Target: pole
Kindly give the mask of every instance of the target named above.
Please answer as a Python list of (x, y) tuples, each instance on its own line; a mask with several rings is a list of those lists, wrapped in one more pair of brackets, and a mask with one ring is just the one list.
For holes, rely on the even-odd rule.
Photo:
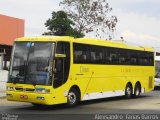
[(4, 54), (0, 54), (1, 59), (0, 60), (0, 70), (3, 70), (3, 66)]

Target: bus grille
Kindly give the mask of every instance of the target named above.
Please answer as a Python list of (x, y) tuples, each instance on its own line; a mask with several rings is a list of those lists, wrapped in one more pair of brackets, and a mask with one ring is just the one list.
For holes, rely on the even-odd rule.
[(18, 91), (27, 91), (32, 92), (36, 90), (32, 88), (31, 88), (14, 88)]
[(23, 88), (14, 88), (18, 91), (23, 91)]
[(31, 91), (31, 92), (35, 90), (35, 89), (30, 88), (26, 88), (25, 91)]

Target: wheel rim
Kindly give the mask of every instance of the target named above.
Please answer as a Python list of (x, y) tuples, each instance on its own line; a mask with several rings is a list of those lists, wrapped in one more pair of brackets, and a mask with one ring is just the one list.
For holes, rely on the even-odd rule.
[(138, 96), (140, 92), (139, 88), (137, 88), (135, 93), (136, 95), (137, 96)]
[(74, 104), (76, 101), (76, 96), (74, 92), (70, 92), (68, 95), (68, 99), (70, 104)]
[(126, 91), (128, 96), (132, 95), (131, 94), (131, 88), (129, 87), (128, 86)]

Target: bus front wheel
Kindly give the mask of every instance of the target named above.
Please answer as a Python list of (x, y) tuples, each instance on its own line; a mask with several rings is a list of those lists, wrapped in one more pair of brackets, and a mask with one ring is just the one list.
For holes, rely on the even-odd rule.
[(42, 107), (44, 105), (33, 103), (32, 104), (33, 106), (37, 108)]
[(131, 84), (127, 84), (125, 90), (125, 97), (127, 98), (131, 98), (132, 96), (133, 91), (132, 88)]
[(71, 89), (68, 94), (67, 101), (68, 106), (72, 107), (73, 106), (77, 105), (80, 100), (80, 96), (78, 91), (75, 89)]

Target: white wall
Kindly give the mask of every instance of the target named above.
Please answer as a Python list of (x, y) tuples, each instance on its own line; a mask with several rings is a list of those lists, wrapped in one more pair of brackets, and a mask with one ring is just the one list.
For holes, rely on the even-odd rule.
[(0, 70), (2, 70), (2, 65), (1, 67), (2, 63), (1, 65), (1, 59), (2, 59), (0, 54)]
[(6, 89), (6, 83), (8, 79), (8, 71), (4, 70), (0, 70), (0, 91), (5, 91)]

